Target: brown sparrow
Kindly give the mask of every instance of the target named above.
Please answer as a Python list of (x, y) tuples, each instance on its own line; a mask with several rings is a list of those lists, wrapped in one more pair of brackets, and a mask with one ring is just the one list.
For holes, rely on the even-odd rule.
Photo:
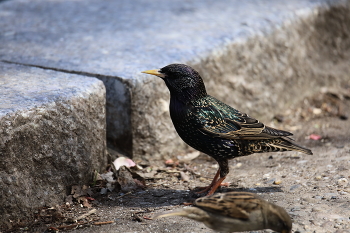
[(202, 197), (195, 200), (194, 207), (190, 207), (158, 214), (153, 218), (158, 218), (172, 216), (183, 216), (198, 221), (203, 222), (208, 227), (217, 231), (234, 232), (271, 229), (278, 232), (287, 233), (291, 233), (292, 225), (291, 218), (283, 208), (274, 204), (267, 202), (255, 194), (247, 192), (230, 192), (226, 193), (219, 193), (209, 196)]

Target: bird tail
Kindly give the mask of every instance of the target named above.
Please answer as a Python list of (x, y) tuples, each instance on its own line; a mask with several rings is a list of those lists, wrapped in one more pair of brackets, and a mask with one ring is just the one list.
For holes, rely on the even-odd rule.
[(164, 218), (162, 217), (177, 216), (186, 216), (188, 213), (189, 212), (185, 210), (187, 209), (177, 209), (179, 210), (169, 211), (168, 211), (156, 214), (153, 218), (153, 219)]
[(292, 141), (293, 140), (287, 137), (283, 137), (282, 140), (281, 140), (276, 143), (273, 143), (272, 142), (273, 146), (286, 150), (291, 151), (289, 150), (298, 151), (307, 154), (311, 155), (313, 154), (311, 150), (296, 144), (296, 143)]
[(181, 216), (189, 218), (194, 220), (201, 221), (207, 220), (211, 218), (210, 217), (209, 214), (205, 211), (199, 208), (195, 207), (186, 207), (188, 208), (178, 209), (173, 211), (169, 211), (157, 214), (152, 218), (154, 219), (172, 216)]
[(298, 151), (306, 154), (313, 155), (312, 151), (296, 144), (291, 138), (284, 136), (285, 137), (280, 137), (275, 139), (259, 140), (244, 141), (244, 145), (242, 142), (242, 146), (241, 150), (243, 151), (245, 155), (255, 153), (271, 152), (286, 151)]

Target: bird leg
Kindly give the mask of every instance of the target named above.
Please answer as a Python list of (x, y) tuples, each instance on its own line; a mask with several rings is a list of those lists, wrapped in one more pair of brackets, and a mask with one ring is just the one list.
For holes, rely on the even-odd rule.
[(223, 181), (226, 177), (226, 176), (224, 177), (220, 177), (212, 187), (210, 191), (208, 192), (207, 196), (212, 195), (216, 190), (222, 183)]
[(210, 190), (216, 182), (219, 176), (220, 172), (220, 168), (219, 168), (210, 185), (205, 187), (200, 187), (204, 189), (203, 190), (199, 192), (197, 192), (197, 194), (201, 194), (206, 192)]
[(219, 179), (220, 171), (220, 167), (217, 172), (210, 185), (206, 187), (202, 187), (205, 189), (199, 192), (197, 192), (197, 194), (201, 194), (206, 192), (209, 191), (207, 195), (207, 196), (213, 194), (216, 190), (221, 184), (222, 182), (226, 177), (227, 176), (223, 177), (220, 177)]
[[(226, 177), (229, 172), (228, 161), (227, 159), (222, 159), (218, 161), (217, 161), (219, 165), (219, 168), (217, 172), (210, 185), (206, 187), (204, 187), (204, 190), (196, 193), (199, 194), (209, 191), (207, 195), (207, 196), (213, 194), (222, 183), (223, 181)], [(220, 179), (219, 177), (220, 175)]]

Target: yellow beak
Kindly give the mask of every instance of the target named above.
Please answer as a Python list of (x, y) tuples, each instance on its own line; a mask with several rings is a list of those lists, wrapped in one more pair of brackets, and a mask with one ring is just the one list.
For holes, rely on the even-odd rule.
[(163, 78), (166, 76), (164, 74), (159, 72), (159, 69), (155, 69), (153, 70), (149, 70), (141, 72), (144, 73), (153, 75)]

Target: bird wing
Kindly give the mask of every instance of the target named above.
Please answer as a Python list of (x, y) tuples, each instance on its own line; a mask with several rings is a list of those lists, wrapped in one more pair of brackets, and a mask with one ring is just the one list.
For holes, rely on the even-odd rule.
[(213, 97), (209, 96), (205, 101), (205, 103), (199, 103), (194, 106), (194, 110), (199, 119), (203, 126), (200, 130), (204, 133), (219, 137), (230, 139), (266, 139), (284, 136), (288, 136), (293, 135), (286, 131), (278, 130), (264, 125), (264, 124), (242, 112), (231, 107), (218, 100)]
[(227, 193), (218, 193), (213, 195), (200, 198), (195, 201), (196, 206), (210, 212), (218, 213), (218, 214), (238, 219), (247, 220), (249, 219), (251, 212), (256, 211), (261, 209), (262, 200), (254, 194), (246, 192), (231, 192)]

